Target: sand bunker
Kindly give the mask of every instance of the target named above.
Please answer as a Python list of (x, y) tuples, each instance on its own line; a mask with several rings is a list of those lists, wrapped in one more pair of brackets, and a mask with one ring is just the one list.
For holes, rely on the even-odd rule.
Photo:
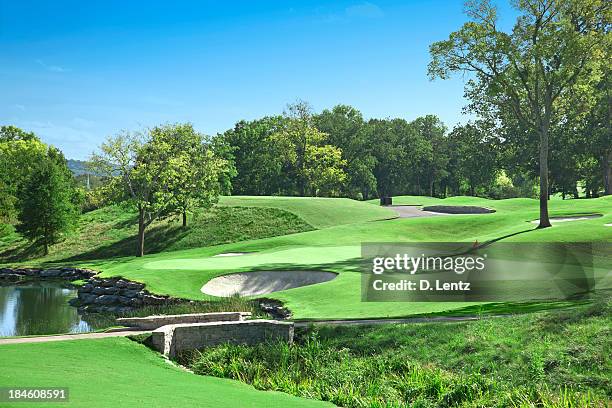
[(419, 206), (407, 205), (393, 205), (386, 207), (394, 210), (398, 214), (398, 218), (409, 218), (426, 217), (439, 216), (444, 214), (424, 211)]
[(609, 224), (604, 224), (604, 226), (608, 227), (612, 227), (612, 223), (607, 223)]
[[(550, 217), (549, 219), (551, 223), (567, 222), (572, 221), (588, 220), (590, 219), (602, 217), (602, 214), (592, 214), (588, 215), (575, 216), (559, 217)], [(539, 224), (539, 220), (534, 220), (530, 222), (533, 224)]]
[(226, 253), (222, 253), (212, 256), (215, 257), (229, 257), (240, 256), (250, 254), (247, 252), (230, 252)]
[(438, 213), (455, 214), (481, 214), (494, 213), (495, 210), (483, 207), (473, 206), (453, 206), (435, 205), (433, 206), (427, 206), (423, 207), (423, 210), (426, 211)]
[(260, 272), (237, 273), (225, 275), (214, 278), (205, 284), (200, 290), (205, 294), (221, 297), (228, 297), (237, 294), (241, 296), (248, 296), (265, 294), (329, 281), (337, 277), (336, 273), (317, 271), (264, 271)]

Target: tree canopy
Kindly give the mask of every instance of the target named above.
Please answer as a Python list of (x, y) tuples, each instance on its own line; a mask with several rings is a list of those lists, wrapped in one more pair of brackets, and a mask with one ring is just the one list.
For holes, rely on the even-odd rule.
[(604, 0), (518, 0), (513, 3), (519, 14), (511, 32), (505, 32), (498, 28), (497, 10), (489, 0), (474, 0), (467, 3), (466, 11), (471, 20), (450, 35), (448, 39), (432, 44), (430, 48), (431, 58), (429, 73), (432, 78), (448, 78), (451, 73), (460, 71), (472, 74), (466, 90), (472, 101), (472, 109), (485, 115), (494, 115), (498, 120), (514, 122), (530, 137), (538, 137), (538, 156), (540, 187), (540, 227), (550, 227), (547, 202), (549, 194), (549, 144), (551, 126), (561, 113), (561, 100), (570, 103), (584, 101), (579, 89), (589, 89), (600, 80), (605, 57), (610, 13), (610, 3)]

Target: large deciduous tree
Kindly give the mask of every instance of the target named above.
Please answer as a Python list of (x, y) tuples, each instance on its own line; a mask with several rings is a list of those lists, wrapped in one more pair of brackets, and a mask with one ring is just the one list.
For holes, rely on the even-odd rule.
[(176, 162), (177, 169), (175, 174), (176, 180), (172, 182), (173, 190), (169, 192), (173, 197), (173, 202), (168, 206), (167, 214), (178, 213), (182, 216), (182, 226), (187, 227), (187, 213), (194, 208), (208, 208), (217, 202), (219, 194), (225, 191), (229, 182), (225, 176), (225, 172), (232, 170), (228, 162), (215, 153), (211, 140), (205, 139), (203, 135), (196, 132), (191, 124), (180, 124), (172, 126), (165, 126), (156, 128), (152, 131), (165, 133), (164, 137), (171, 146), (169, 154)]
[(498, 168), (496, 149), (494, 144), (495, 140), (487, 136), (486, 132), (477, 125), (472, 123), (467, 123), (469, 124), (457, 126), (452, 130), (448, 136), (448, 152), (450, 160), (453, 164), (449, 169), (450, 176), (457, 184), (455, 193), (460, 194), (460, 185), (466, 183), (469, 195), (475, 196), (478, 188), (491, 185), (495, 178)]
[(1, 126), (0, 131), (0, 173), (0, 218), (7, 222), (14, 220), (21, 206), (21, 200), (23, 193), (26, 189), (25, 184), (29, 176), (37, 164), (45, 160), (47, 153), (48, 147), (37, 138), (33, 133), (24, 131), (14, 126)]
[(548, 204), (549, 187), (548, 182), (549, 142), (551, 123), (555, 120), (559, 99), (573, 97), (571, 89), (578, 85), (589, 86), (600, 77), (604, 39), (609, 22), (610, 3), (605, 0), (517, 0), (513, 3), (519, 14), (511, 32), (502, 31), (498, 26), (496, 9), (489, 0), (475, 0), (467, 3), (467, 13), (471, 19), (457, 31), (451, 33), (448, 40), (437, 42), (430, 47), (431, 59), (428, 72), (432, 78), (439, 77), (444, 79), (454, 72), (460, 71), (472, 73), (473, 77), (468, 83), (468, 95), (479, 98), (484, 94), (501, 110), (509, 112), (529, 134), (537, 135), (539, 144), (540, 214), (539, 228), (549, 227)]
[[(302, 196), (311, 195), (338, 195), (346, 178), (345, 168), (346, 162), (342, 157), (341, 149), (328, 143), (328, 135), (315, 127), (311, 108), (309, 104), (303, 101), (298, 101), (294, 104), (288, 105), (284, 115), (286, 120), (283, 126), (275, 133), (270, 136), (274, 146), (279, 146), (279, 151), (284, 153), (282, 160), (283, 165), (295, 185), (298, 195)], [(317, 175), (322, 178), (317, 181)]]
[(281, 116), (273, 116), (251, 121), (240, 121), (231, 129), (226, 132), (219, 138), (231, 148), (237, 174), (232, 183), (232, 190), (234, 194), (245, 195), (268, 195), (281, 194), (289, 189), (290, 181), (286, 169), (284, 168), (285, 158), (288, 152), (284, 150), (287, 146), (282, 145), (272, 136), (281, 130), (287, 124), (287, 119)]
[(326, 109), (314, 117), (315, 126), (322, 132), (328, 134), (328, 143), (341, 149), (343, 158), (346, 162), (347, 181), (342, 191), (344, 195), (356, 198), (368, 199), (376, 190), (376, 179), (373, 173), (374, 166), (376, 161), (372, 153), (372, 147), (369, 142), (362, 114), (356, 109), (347, 105), (337, 105), (330, 110)]
[(126, 132), (109, 138), (102, 144), (99, 154), (92, 155), (91, 166), (98, 173), (111, 177), (111, 184), (117, 186), (115, 200), (127, 202), (135, 206), (138, 212), (138, 241), (137, 256), (144, 256), (145, 230), (154, 220), (177, 213), (184, 213), (190, 205), (212, 203), (220, 191), (218, 184), (220, 179), (220, 172), (226, 164), (224, 160), (215, 157), (214, 153), (203, 144), (202, 136), (195, 133), (190, 124), (157, 126), (143, 133), (132, 133)]

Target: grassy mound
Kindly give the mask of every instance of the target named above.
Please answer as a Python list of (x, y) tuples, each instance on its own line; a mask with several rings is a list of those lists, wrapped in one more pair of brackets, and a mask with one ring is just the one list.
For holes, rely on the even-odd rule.
[[(0, 345), (0, 358), (2, 365), (0, 372), (0, 387), (26, 386), (31, 387), (69, 387), (69, 406), (88, 407), (183, 407), (196, 406), (233, 407), (241, 406), (258, 407), (297, 407), (330, 406), (321, 402), (303, 399), (276, 392), (262, 392), (242, 383), (218, 378), (197, 376), (171, 365), (158, 354), (137, 343), (124, 338), (110, 338), (106, 339), (63, 341), (59, 342)], [(18, 402), (13, 404), (3, 403), (3, 407), (34, 406)]]
[[(184, 229), (178, 219), (168, 219), (154, 222), (146, 232), (146, 254), (185, 249), (211, 246), (253, 239), (265, 238), (313, 230), (314, 228), (293, 213), (276, 208), (231, 207), (221, 206), (207, 210), (197, 211), (188, 217), (188, 225)], [(36, 259), (36, 262), (57, 261), (69, 262), (74, 261), (129, 256), (133, 254), (137, 245), (137, 213), (118, 206), (110, 206), (81, 215), (77, 229), (62, 242), (52, 247), (50, 255), (45, 257), (17, 234), (13, 232), (2, 236), (0, 243), (0, 262), (26, 261)]]
[(606, 406), (610, 401), (612, 359), (607, 351), (612, 347), (610, 306), (608, 297), (592, 305), (569, 310), (459, 323), (435, 323), (392, 325), (326, 327), (310, 330), (294, 345), (278, 344), (274, 346), (221, 346), (193, 353), (183, 359), (196, 373), (242, 380), (261, 389), (273, 389), (332, 402), (345, 407), (384, 406), (417, 406), (421, 407), (524, 406), (567, 407)]
[[(494, 240), (520, 242), (581, 242), (588, 241), (611, 242), (612, 230), (603, 224), (612, 221), (612, 197), (587, 200), (551, 201), (551, 214), (560, 216), (593, 213), (607, 214), (600, 218), (561, 224), (540, 230), (530, 223), (538, 215), (538, 201), (529, 199), (515, 199), (495, 201), (477, 198), (459, 197), (453, 200), (464, 205), (479, 205), (496, 209), (496, 213), (479, 215), (441, 216), (428, 218), (402, 219), (343, 225), (291, 235), (248, 241), (212, 247), (162, 253), (118, 263), (102, 262), (90, 265), (104, 271), (104, 275), (120, 275), (146, 283), (149, 289), (155, 292), (194, 299), (202, 299), (201, 287), (209, 280), (222, 274), (263, 270), (320, 270), (340, 273), (333, 281), (313, 286), (298, 288), (266, 295), (284, 302), (297, 319), (310, 319), (396, 317), (447, 311), (463, 308), (473, 304), (457, 303), (361, 302), (360, 292), (361, 278), (359, 271), (360, 242), (417, 242), (421, 241), (440, 242), (484, 242)], [(247, 256), (221, 258), (212, 256), (222, 252), (258, 252)]]
[(229, 196), (220, 198), (220, 205), (276, 208), (292, 212), (316, 228), (325, 228), (338, 225), (357, 223), (393, 218), (397, 215), (392, 210), (382, 207), (371, 206), (367, 203), (345, 198), (327, 198), (248, 196)]

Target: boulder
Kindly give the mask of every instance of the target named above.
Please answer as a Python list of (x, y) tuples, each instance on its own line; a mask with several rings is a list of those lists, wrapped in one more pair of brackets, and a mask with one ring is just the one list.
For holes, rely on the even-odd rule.
[(94, 288), (94, 286), (90, 283), (86, 283), (79, 288), (79, 292), (89, 293), (90, 291), (91, 293)]
[(119, 294), (126, 297), (132, 298), (139, 297), (137, 296), (141, 293), (139, 290), (135, 290), (123, 289), (119, 291)]
[(110, 305), (118, 303), (119, 299), (119, 297), (115, 295), (101, 295), (97, 297), (93, 303), (95, 304), (104, 305)]
[(40, 276), (43, 277), (57, 277), (61, 275), (62, 271), (58, 269), (48, 269), (40, 272)]

